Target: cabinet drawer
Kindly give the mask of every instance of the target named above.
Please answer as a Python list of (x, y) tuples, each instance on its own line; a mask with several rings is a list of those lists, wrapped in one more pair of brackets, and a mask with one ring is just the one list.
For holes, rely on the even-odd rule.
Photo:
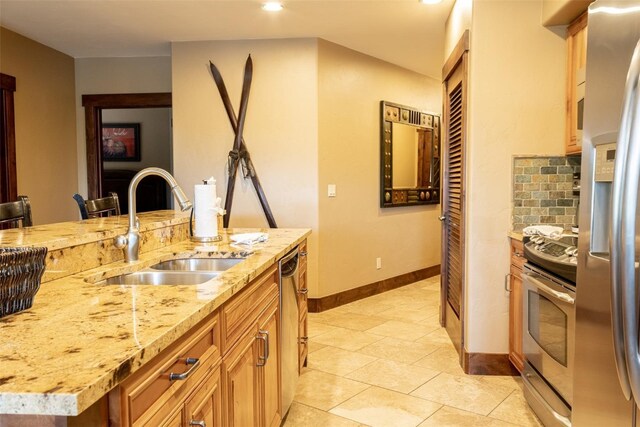
[(522, 269), (523, 265), (526, 261), (525, 257), (524, 259), (523, 242), (516, 239), (511, 239), (511, 264), (518, 268)]
[(266, 303), (278, 295), (278, 290), (277, 269), (275, 265), (268, 270), (256, 279), (231, 300), (224, 305), (221, 310), (222, 342), (222, 353), (225, 354), (245, 333), (250, 328), (255, 324), (255, 320), (259, 315)]
[[(220, 333), (219, 318), (217, 314), (207, 319), (162, 353), (146, 366), (127, 380), (119, 387), (120, 403), (123, 407), (122, 414), (129, 414), (123, 417), (121, 425), (159, 425), (158, 419), (165, 419), (167, 413), (173, 411), (178, 403), (183, 399), (189, 391), (204, 375), (214, 362), (220, 359)], [(182, 374), (189, 372), (183, 379), (176, 378), (170, 379), (171, 374)], [(187, 364), (188, 357), (192, 363), (197, 359), (198, 363)]]

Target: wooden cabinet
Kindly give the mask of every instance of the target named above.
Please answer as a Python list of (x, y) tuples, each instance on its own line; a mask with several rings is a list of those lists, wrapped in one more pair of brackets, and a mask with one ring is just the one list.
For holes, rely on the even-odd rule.
[(109, 426), (130, 427), (147, 426), (151, 427), (230, 426), (243, 427), (247, 426), (268, 427), (279, 426), (282, 419), (280, 373), (280, 312), (277, 267), (273, 265), (217, 310), (109, 393)]
[(586, 12), (568, 26), (567, 31), (567, 49), (568, 57), (567, 61), (566, 116), (566, 154), (580, 154), (582, 149), (581, 138), (582, 120), (584, 104), (585, 71), (586, 67), (587, 27), (587, 14)]
[(280, 324), (277, 273), (275, 266), (262, 275), (236, 297), (222, 307), (222, 318), (224, 350), (222, 368), (223, 402), (226, 416), (224, 426), (234, 427), (255, 426), (264, 427), (279, 426), (282, 419), (280, 394), (280, 356), (279, 352)]
[(298, 271), (299, 277), (297, 295), (299, 319), (298, 338), (298, 372), (301, 373), (303, 367), (307, 365), (308, 345), (308, 324), (307, 326), (308, 300), (307, 273), (307, 246), (306, 240), (299, 246), (299, 252), (300, 250)]
[(523, 308), (522, 279), (521, 280), (522, 267), (525, 262), (522, 241), (515, 239), (511, 239), (511, 260), (510, 273), (505, 277), (506, 286), (510, 296), (509, 299), (509, 358), (512, 363), (521, 373), (524, 365), (523, 342)]
[[(138, 371), (109, 393), (110, 417), (110, 425), (123, 427), (134, 426), (165, 426), (188, 425), (185, 417), (190, 415), (189, 409), (194, 396), (214, 378), (219, 378), (221, 358), (219, 317), (217, 313), (213, 313)], [(212, 392), (210, 404), (219, 408), (221, 404), (221, 394)]]

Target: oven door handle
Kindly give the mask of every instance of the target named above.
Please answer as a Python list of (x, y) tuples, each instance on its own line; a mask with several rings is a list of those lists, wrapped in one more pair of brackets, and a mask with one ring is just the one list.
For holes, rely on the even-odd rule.
[(528, 279), (535, 284), (537, 288), (545, 292), (554, 296), (555, 298), (570, 304), (573, 305), (575, 304), (575, 299), (569, 295), (565, 293), (557, 291), (548, 286), (541, 281), (537, 279), (535, 275), (527, 272), (521, 273)]

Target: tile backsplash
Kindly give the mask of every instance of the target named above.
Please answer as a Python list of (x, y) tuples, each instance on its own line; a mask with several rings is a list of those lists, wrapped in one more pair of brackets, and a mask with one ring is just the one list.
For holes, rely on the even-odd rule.
[(525, 226), (541, 224), (560, 226), (568, 231), (575, 222), (579, 196), (573, 194), (573, 174), (580, 171), (580, 157), (570, 156), (566, 157), (514, 157), (513, 168), (513, 207), (512, 222), (514, 231), (521, 231)]

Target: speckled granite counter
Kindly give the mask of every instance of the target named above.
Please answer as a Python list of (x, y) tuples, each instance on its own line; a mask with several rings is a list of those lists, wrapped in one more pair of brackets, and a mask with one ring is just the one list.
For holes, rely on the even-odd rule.
[[(119, 261), (44, 283), (36, 296), (32, 309), (0, 319), (0, 414), (26, 414), (77, 415), (97, 401), (111, 389), (167, 347), (309, 235), (309, 229), (271, 229), (265, 230), (231, 229), (222, 231), (223, 241), (207, 247), (207, 251), (196, 251), (196, 245), (187, 240), (142, 253), (139, 261), (129, 264)], [(237, 249), (229, 245), (229, 234), (249, 231), (263, 231), (269, 234), (269, 241), (253, 245), (253, 255), (215, 278), (196, 286), (140, 286), (100, 285), (93, 283), (105, 278), (138, 270), (168, 259), (191, 257), (236, 257), (240, 255)], [(68, 234), (63, 238), (89, 241), (93, 232), (111, 238), (126, 228), (125, 217), (85, 223), (79, 222), (67, 223)], [(0, 232), (0, 242), (4, 245), (65, 245), (55, 234), (55, 225), (46, 226), (46, 233), (39, 235), (36, 230)], [(141, 219), (143, 231), (150, 219), (184, 225), (188, 219), (183, 214), (168, 212)]]
[(522, 232), (511, 231), (508, 233), (508, 237), (515, 240), (522, 241), (524, 236), (523, 236)]

